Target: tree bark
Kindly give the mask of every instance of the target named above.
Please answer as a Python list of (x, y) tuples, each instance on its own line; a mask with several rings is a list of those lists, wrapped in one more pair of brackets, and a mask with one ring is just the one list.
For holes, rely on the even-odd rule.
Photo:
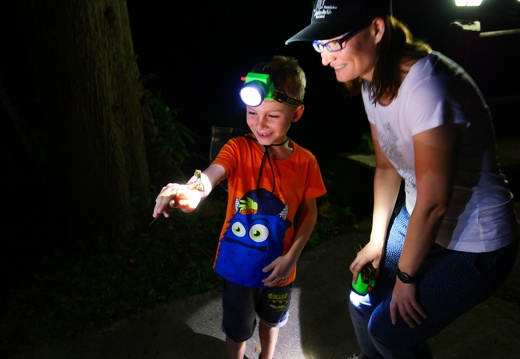
[(41, 206), (56, 206), (63, 223), (68, 225), (67, 235), (71, 240), (88, 239), (95, 234), (122, 237), (132, 234), (148, 209), (150, 180), (147, 161), (143, 123), (153, 121), (149, 108), (143, 101), (143, 90), (133, 48), (126, 0), (18, 0), (18, 4), (25, 32), (24, 42), (36, 85), (38, 116), (48, 140), (54, 181), (59, 191), (55, 196), (55, 203)]

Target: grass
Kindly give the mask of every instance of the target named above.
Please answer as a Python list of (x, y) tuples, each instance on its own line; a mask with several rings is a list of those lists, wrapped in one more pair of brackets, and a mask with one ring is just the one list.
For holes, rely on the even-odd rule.
[[(212, 270), (218, 235), (223, 222), (225, 200), (210, 197), (203, 202), (195, 212), (187, 215), (177, 210), (171, 219), (161, 218), (148, 227), (148, 221), (140, 233), (133, 238), (116, 241), (101, 237), (94, 239), (82, 248), (64, 252), (57, 251), (42, 259), (41, 268), (31, 281), (24, 286), (10, 292), (0, 300), (0, 357), (7, 357), (13, 354), (41, 349), (71, 338), (87, 330), (99, 328), (125, 316), (166, 302), (207, 291), (219, 285), (219, 278)], [(344, 226), (352, 223), (353, 216), (349, 209), (331, 204), (326, 196), (319, 199), (319, 218), (313, 234), (305, 250), (310, 250), (332, 236), (344, 231)]]

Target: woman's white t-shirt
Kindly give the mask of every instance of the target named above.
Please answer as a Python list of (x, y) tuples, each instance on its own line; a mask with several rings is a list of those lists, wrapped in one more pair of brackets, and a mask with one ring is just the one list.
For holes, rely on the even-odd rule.
[(432, 52), (412, 66), (399, 89), (398, 95), (388, 107), (372, 103), (369, 97), (367, 82), (363, 87), (362, 96), (368, 120), (377, 127), (378, 139), (383, 152), (404, 179), (407, 211), (412, 214), (417, 198), (413, 141), (413, 136), (421, 132), (446, 124), (460, 124), (462, 128), (460, 143), (460, 148), (457, 153), (457, 167), (452, 198), (436, 240), (439, 245), (451, 249), (470, 252), (487, 252), (501, 248), (510, 243), (517, 235), (518, 227), (512, 207), (512, 196), (498, 164), (494, 131), (490, 112), (477, 86), (467, 73), (453, 61), (438, 52)]

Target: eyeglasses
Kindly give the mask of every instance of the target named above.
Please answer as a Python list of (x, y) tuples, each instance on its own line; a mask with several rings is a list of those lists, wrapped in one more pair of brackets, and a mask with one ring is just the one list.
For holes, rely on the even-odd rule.
[(336, 52), (341, 50), (344, 48), (344, 44), (351, 38), (364, 29), (370, 25), (370, 23), (366, 23), (349, 32), (341, 38), (324, 43), (322, 43), (316, 40), (313, 41), (312, 44), (314, 48), (318, 53), (322, 53), (325, 47), (329, 52)]

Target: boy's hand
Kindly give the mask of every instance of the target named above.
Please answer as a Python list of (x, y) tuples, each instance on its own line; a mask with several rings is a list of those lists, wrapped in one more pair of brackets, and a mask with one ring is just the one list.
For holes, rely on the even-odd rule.
[(158, 217), (162, 214), (166, 217), (169, 217), (172, 208), (178, 208), (184, 212), (188, 213), (193, 211), (197, 207), (201, 200), (202, 192), (190, 185), (181, 185), (177, 183), (170, 183), (163, 187), (160, 193), (156, 199), (156, 203), (153, 214), (154, 219)]
[(272, 270), (272, 271), (268, 277), (262, 280), (265, 286), (271, 287), (284, 282), (289, 274), (291, 269), (294, 264), (287, 256), (281, 256), (277, 258), (271, 263), (267, 266), (263, 268), (263, 272), (266, 273)]

